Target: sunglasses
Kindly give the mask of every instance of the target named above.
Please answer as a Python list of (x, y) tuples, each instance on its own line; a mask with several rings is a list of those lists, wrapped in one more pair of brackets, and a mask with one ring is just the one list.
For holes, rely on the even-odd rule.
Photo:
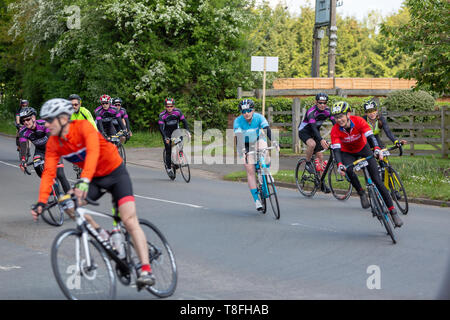
[(76, 103), (71, 105), (75, 107), (79, 105), (80, 104)]
[(318, 102), (318, 104), (326, 104), (326, 102)]
[(22, 119), (23, 124), (24, 122), (28, 122), (28, 121), (32, 120), (31, 116), (30, 118)]
[(102, 102), (102, 105), (106, 105), (110, 103), (109, 102)]
[(121, 104), (120, 103), (116, 103), (115, 106), (121, 106)]
[(249, 113), (253, 111), (253, 109), (244, 109), (246, 110), (242, 110), (242, 114), (244, 114)]
[(50, 124), (54, 121), (55, 117), (49, 117), (43, 120), (47, 121), (46, 122)]

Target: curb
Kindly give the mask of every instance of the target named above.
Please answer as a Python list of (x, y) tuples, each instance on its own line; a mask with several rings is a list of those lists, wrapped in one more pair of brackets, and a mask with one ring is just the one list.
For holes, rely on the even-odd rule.
[[(436, 200), (429, 199), (423, 198), (408, 198), (408, 202), (411, 203), (421, 204), (428, 205), (443, 207), (443, 208), (448, 207), (450, 208), (450, 201)], [(296, 184), (289, 183), (283, 182), (279, 182), (275, 181), (275, 185), (279, 187), (281, 187), (298, 190)], [(223, 180), (228, 181), (247, 182), (247, 179), (241, 178), (234, 180), (223, 179)], [(356, 197), (356, 196), (352, 191), (352, 196)]]

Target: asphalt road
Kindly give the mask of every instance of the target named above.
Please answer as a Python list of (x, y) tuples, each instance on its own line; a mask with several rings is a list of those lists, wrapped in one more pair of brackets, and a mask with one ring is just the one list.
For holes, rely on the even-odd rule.
[[(318, 194), (312, 199), (306, 199), (295, 190), (278, 188), (282, 219), (275, 220), (270, 210), (265, 216), (256, 212), (246, 184), (193, 176), (189, 185), (179, 178), (171, 182), (162, 170), (129, 164), (128, 169), (132, 179), (139, 216), (151, 220), (164, 232), (174, 251), (179, 271), (177, 291), (170, 299), (218, 300), (241, 299), (287, 300), (314, 299), (436, 299), (442, 287), (444, 278), (449, 269), (450, 245), (450, 209), (430, 206), (411, 204), (409, 214), (403, 217), (405, 224), (401, 229), (395, 229), (397, 244), (393, 245), (380, 223), (372, 217), (369, 211), (361, 209), (359, 200), (353, 197), (345, 202), (339, 202), (330, 195)], [(60, 228), (50, 227), (42, 221), (34, 223), (28, 209), (37, 200), (39, 179), (36, 175), (26, 176), (18, 170), (14, 139), (0, 136), (0, 299), (64, 299), (57, 285), (50, 266), (50, 246), (57, 232), (75, 225), (69, 220)], [(135, 289), (118, 284), (118, 299), (157, 299), (145, 292), (137, 293)], [(101, 199), (100, 210), (109, 211), (110, 195)], [(69, 164), (65, 173), (73, 179), (73, 173)]]

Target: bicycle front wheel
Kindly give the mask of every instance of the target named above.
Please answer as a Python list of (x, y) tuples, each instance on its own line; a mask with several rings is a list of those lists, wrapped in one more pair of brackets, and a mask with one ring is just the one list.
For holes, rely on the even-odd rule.
[(187, 160), (183, 151), (179, 151), (179, 168), (183, 178), (187, 184), (188, 183), (189, 183), (191, 177), (190, 172), (190, 168)]
[(347, 200), (350, 196), (352, 192), (352, 186), (351, 182), (349, 182), (345, 176), (341, 176), (337, 170), (337, 166), (335, 162), (329, 167), (328, 178), (328, 182), (332, 193), (334, 197), (338, 200), (342, 201)]
[(400, 178), (400, 177), (393, 167), (387, 168), (389, 175), (388, 177), (389, 181), (389, 190), (393, 199), (397, 205), (397, 206), (402, 213), (406, 215), (409, 209), (407, 196), (406, 191)]
[(391, 226), (390, 221), (388, 210), (379, 192), (375, 188), (377, 187), (373, 187), (368, 189), (370, 198), (370, 201), (372, 208), (375, 212), (378, 218), (382, 224), (385, 228), (388, 234), (391, 238), (393, 243), (396, 244), (396, 239), (393, 230)]
[(49, 204), (48, 208), (42, 212), (41, 216), (46, 223), (53, 226), (61, 226), (64, 222), (64, 211), (62, 207), (58, 201), (58, 198), (53, 188), (53, 190), (48, 202)]
[(298, 160), (295, 171), (296, 184), (298, 189), (300, 193), (306, 197), (312, 197), (316, 192), (319, 186), (317, 182), (316, 173), (314, 166), (311, 166), (310, 171), (307, 170), (306, 165), (307, 162), (305, 158), (302, 158)]
[(269, 173), (266, 177), (267, 187), (269, 195), (269, 198), (274, 215), (276, 219), (280, 219), (280, 212), (279, 203), (277, 195), (276, 187), (275, 187), (273, 178)]
[[(95, 240), (87, 239), (87, 251), (83, 242), (82, 234), (79, 230), (73, 229), (67, 229), (58, 234), (53, 243), (51, 251), (51, 262), (54, 275), (59, 286), (66, 298), (72, 300), (101, 300), (105, 299), (110, 300), (115, 298), (116, 294), (116, 279), (110, 262), (106, 254), (100, 245)], [(87, 264), (90, 260), (90, 265)]]
[(124, 165), (126, 165), (126, 154), (124, 146), (121, 144), (123, 143), (119, 143), (117, 146), (118, 150), (120, 155), (123, 160)]
[(144, 219), (139, 219), (139, 223), (145, 234), (147, 241), (150, 263), (155, 280), (155, 284), (152, 286), (146, 286), (146, 289), (151, 293), (158, 297), (167, 297), (172, 295), (176, 289), (177, 281), (177, 268), (173, 252), (166, 239), (159, 229), (150, 222)]

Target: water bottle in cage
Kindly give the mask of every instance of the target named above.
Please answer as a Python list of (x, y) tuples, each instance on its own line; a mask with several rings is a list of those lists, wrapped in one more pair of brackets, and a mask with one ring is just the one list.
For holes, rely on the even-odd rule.
[(117, 254), (120, 259), (124, 259), (126, 255), (125, 250), (125, 242), (123, 236), (123, 235), (118, 228), (114, 228), (111, 232), (110, 240), (113, 248), (117, 253)]

